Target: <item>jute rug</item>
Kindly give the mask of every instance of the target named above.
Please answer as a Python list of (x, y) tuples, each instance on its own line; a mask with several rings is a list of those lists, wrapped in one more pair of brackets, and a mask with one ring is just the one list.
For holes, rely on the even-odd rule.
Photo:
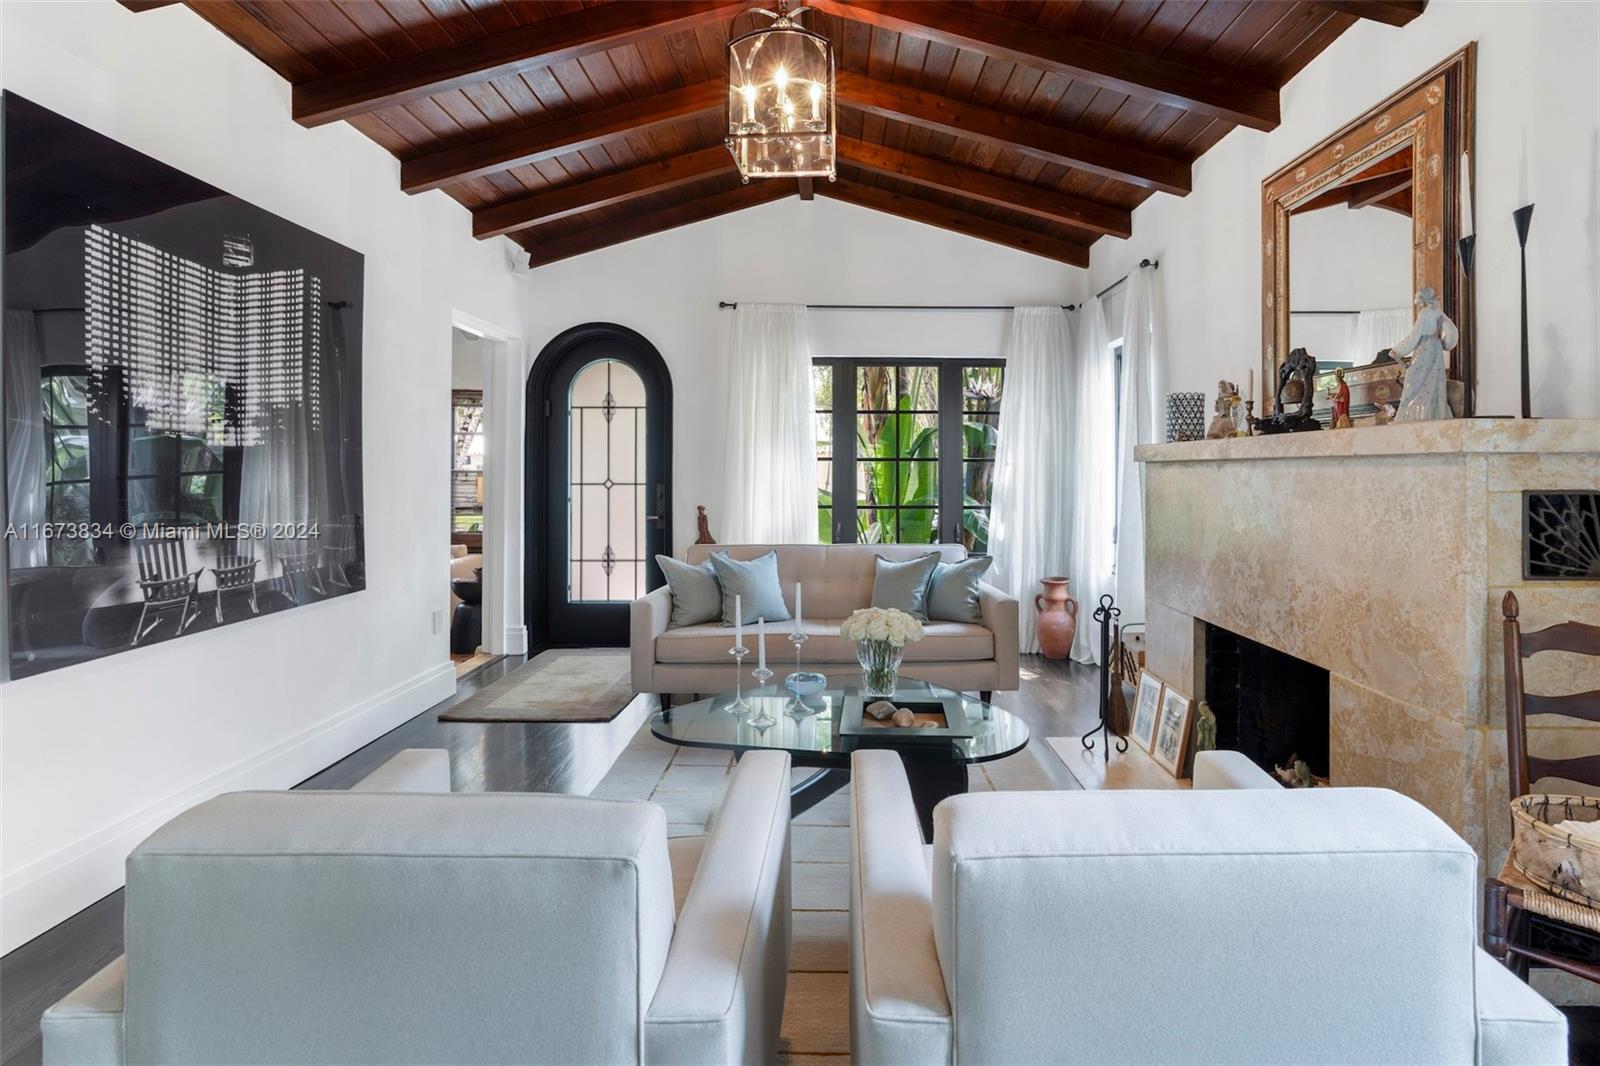
[(634, 697), (630, 676), (630, 656), (626, 649), (559, 649), (544, 652), (504, 677), (440, 714), (440, 721), (471, 722), (607, 722), (616, 716)]
[[(846, 787), (794, 819), (791, 829), (792, 881), (792, 939), (786, 998), (780, 1034), (778, 1066), (850, 1066), (848, 891), (850, 789)], [(714, 749), (677, 748), (653, 737), (646, 723), (590, 795), (600, 798), (653, 801), (665, 810), (669, 836), (702, 835), (721, 800), (731, 770), (731, 755)], [(1069, 776), (1051, 771), (1037, 739), (1014, 757), (969, 768), (969, 786), (973, 791), (1071, 788)], [(813, 772), (807, 768), (793, 771), (796, 782)]]

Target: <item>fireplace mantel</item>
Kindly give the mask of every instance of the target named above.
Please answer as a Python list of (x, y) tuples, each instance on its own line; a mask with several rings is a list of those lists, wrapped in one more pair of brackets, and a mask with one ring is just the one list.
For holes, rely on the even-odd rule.
[[(1472, 419), (1140, 447), (1146, 498), (1146, 586), (1149, 666), (1162, 680), (1204, 699), (1203, 622), (1209, 622), (1329, 670), (1331, 784), (1385, 786), (1412, 796), (1438, 813), (1492, 862), (1503, 856), (1508, 831), (1499, 601), (1506, 590), (1516, 590), (1528, 630), (1572, 618), (1600, 623), (1600, 581), (1525, 581), (1521, 562), (1524, 490), (1600, 490), (1600, 421)], [(1555, 693), (1600, 688), (1600, 669), (1558, 655), (1553, 663), (1530, 662), (1529, 690)], [(1553, 730), (1544, 740), (1600, 753), (1600, 731)]]
[(1198, 462), (1239, 459), (1257, 460), (1397, 456), (1426, 454), (1451, 455), (1595, 453), (1600, 450), (1600, 419), (1545, 419), (1525, 420), (1477, 418), (1441, 421), (1401, 423), (1348, 430), (1282, 434), (1140, 446), (1135, 450), (1138, 461), (1153, 463)]

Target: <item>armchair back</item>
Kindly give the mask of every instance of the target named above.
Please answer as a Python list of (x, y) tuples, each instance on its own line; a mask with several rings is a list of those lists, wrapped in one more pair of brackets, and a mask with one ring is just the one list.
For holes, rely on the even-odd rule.
[(1342, 788), (1289, 791), (982, 793), (956, 797), (936, 807), (932, 891), (933, 936), (952, 1011), (955, 1062), (1094, 1061), (1277, 1061), (1286, 1053), (1307, 1061), (1475, 1061), (1476, 853), (1421, 805), (1390, 791)]
[(127, 860), (126, 1062), (504, 1062), (510, 1048), (527, 1062), (639, 1062), (645, 1014), (656, 990), (674, 931), (673, 902), (664, 817), (660, 808), (563, 796), (346, 792), (233, 793), (197, 806), (156, 831)]

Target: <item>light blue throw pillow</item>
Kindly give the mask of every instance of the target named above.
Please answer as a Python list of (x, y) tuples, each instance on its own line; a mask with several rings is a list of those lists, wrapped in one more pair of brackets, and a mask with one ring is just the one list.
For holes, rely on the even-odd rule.
[(676, 628), (717, 621), (721, 618), (721, 588), (716, 572), (709, 560), (696, 566), (665, 555), (655, 557), (668, 583), (672, 604), (668, 627)]
[(771, 623), (792, 618), (783, 599), (777, 568), (777, 552), (774, 550), (748, 561), (735, 560), (725, 552), (716, 552), (710, 558), (721, 587), (721, 616), (725, 626), (735, 623), (735, 597), (739, 596), (744, 625), (751, 625), (760, 617)]
[(979, 587), (983, 577), (992, 564), (992, 557), (979, 556), (952, 563), (939, 563), (934, 569), (928, 588), (928, 616), (933, 620), (975, 623), (982, 622)]
[(872, 607), (901, 610), (920, 620), (928, 620), (927, 598), (930, 579), (940, 559), (940, 552), (931, 552), (923, 556), (903, 561), (893, 561), (881, 556), (876, 557)]

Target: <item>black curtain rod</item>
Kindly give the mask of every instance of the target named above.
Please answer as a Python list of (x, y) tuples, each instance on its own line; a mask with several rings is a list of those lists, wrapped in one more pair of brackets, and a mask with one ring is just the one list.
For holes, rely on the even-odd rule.
[[(892, 305), (870, 304), (806, 304), (807, 310), (911, 311), (1013, 311), (1016, 305), (916, 305), (902, 304)], [(1101, 298), (1127, 280), (1126, 274), (1096, 295)], [(1144, 259), (1137, 265), (1141, 268), (1158, 268), (1160, 261)], [(737, 309), (739, 305), (737, 301), (719, 301), (718, 309)], [(1078, 310), (1082, 305), (1059, 305), (1065, 311)]]

